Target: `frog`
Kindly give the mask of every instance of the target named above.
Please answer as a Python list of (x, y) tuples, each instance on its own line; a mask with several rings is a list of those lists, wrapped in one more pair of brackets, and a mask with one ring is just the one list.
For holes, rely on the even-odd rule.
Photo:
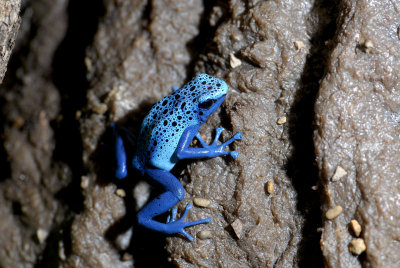
[[(205, 123), (209, 116), (217, 110), (224, 100), (228, 91), (228, 85), (221, 79), (203, 73), (198, 75), (188, 83), (181, 88), (173, 86), (173, 92), (162, 99), (152, 107), (143, 121), (137, 141), (136, 150), (132, 158), (131, 165), (144, 176), (154, 181), (162, 187), (163, 192), (157, 197), (144, 206), (137, 214), (137, 220), (138, 224), (152, 230), (170, 235), (177, 234), (183, 234), (188, 240), (193, 241), (193, 237), (186, 232), (185, 228), (199, 224), (212, 222), (212, 217), (189, 222), (183, 222), (192, 207), (191, 203), (187, 205), (181, 218), (176, 220), (177, 210), (174, 206), (184, 199), (185, 191), (179, 180), (170, 172), (179, 160), (188, 159), (210, 158), (229, 155), (234, 159), (238, 158), (239, 151), (224, 150), (236, 140), (242, 139), (242, 134), (238, 132), (225, 142), (219, 145), (219, 138), (225, 128), (217, 127), (214, 139), (210, 145), (205, 142), (199, 132), (199, 128)], [(115, 147), (116, 165), (115, 176), (119, 179), (126, 178), (128, 171), (126, 149), (122, 136), (115, 130)], [(171, 210), (171, 214), (167, 218), (165, 223), (153, 219), (157, 216), (165, 213)], [(189, 147), (195, 138), (201, 143), (196, 147)]]

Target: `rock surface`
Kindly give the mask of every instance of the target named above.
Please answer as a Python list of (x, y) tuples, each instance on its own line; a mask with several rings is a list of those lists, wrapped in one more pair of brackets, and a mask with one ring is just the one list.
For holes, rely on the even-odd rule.
[(0, 84), (2, 83), (5, 73), (7, 69), (7, 65), (15, 42), (20, 25), (20, 18), (19, 13), (21, 4), (21, 0), (1, 0), (0, 3)]
[(54, 150), (56, 146), (54, 130), (50, 123), (60, 114), (60, 94), (52, 81), (48, 79), (52, 71), (52, 65), (55, 52), (65, 34), (67, 25), (66, 8), (67, 1), (61, 0), (37, 1), (23, 6), (22, 16), (23, 20), (14, 52), (16, 56), (10, 62), (7, 74), (0, 88), (2, 123), (1, 129), (3, 146), (1, 152), (0, 209), (0, 267), (32, 267), (36, 264), (40, 266), (42, 261), (50, 262), (56, 259), (56, 253), (48, 249), (58, 248), (58, 241), (62, 235), (62, 227), (67, 217), (65, 206), (60, 201), (62, 190), (69, 184), (71, 177), (71, 171), (67, 165), (54, 160)]
[[(326, 1), (320, 0), (234, 1), (115, 1), (107, 0), (102, 3), (60, 0), (23, 1), (21, 30), (0, 93), (2, 107), (0, 165), (4, 166), (0, 178), (0, 267), (288, 267), (399, 267), (400, 234), (399, 129), (400, 117), (399, 46), (400, 6), (394, 1)], [(187, 220), (213, 217), (213, 222), (186, 229), (196, 240), (191, 243), (181, 236), (168, 237), (137, 226), (135, 220), (137, 210), (159, 193), (157, 187), (150, 186), (132, 169), (127, 180), (116, 181), (113, 175), (113, 140), (109, 125), (113, 121), (137, 134), (143, 118), (153, 104), (172, 91), (171, 86), (181, 86), (200, 71), (225, 79), (231, 89), (221, 107), (200, 130), (205, 139), (210, 141), (217, 126), (225, 127), (221, 142), (240, 130), (245, 138), (233, 144), (230, 149), (240, 151), (238, 159), (222, 158), (182, 162), (173, 171), (186, 188), (186, 198), (176, 206), (180, 212), (197, 197), (209, 202), (206, 206), (194, 205)], [(356, 237), (353, 220), (360, 224), (361, 233)], [(326, 217), (328, 210), (336, 213)]]
[[(205, 72), (224, 78), (231, 87), (231, 91), (220, 111), (213, 116), (201, 131), (209, 141), (216, 126), (223, 126), (228, 130), (223, 136), (224, 140), (231, 134), (241, 130), (245, 138), (231, 147), (241, 151), (237, 162), (225, 157), (192, 163), (185, 170), (183, 165), (177, 167), (174, 174), (180, 174), (186, 186), (186, 198), (179, 206), (180, 210), (195, 197), (211, 199), (210, 208), (192, 208), (188, 220), (213, 216), (213, 223), (194, 227), (188, 230), (194, 237), (199, 230), (211, 230), (213, 238), (189, 243), (181, 237), (169, 238), (167, 246), (172, 262), (180, 266), (293, 266), (305, 261), (316, 252), (319, 256), (317, 228), (319, 221), (318, 194), (310, 189), (317, 181), (315, 169), (312, 165), (313, 153), (303, 143), (312, 147), (311, 106), (305, 111), (300, 108), (306, 102), (312, 102), (317, 90), (316, 78), (322, 77), (323, 65), (318, 64), (304, 72), (307, 61), (323, 61), (324, 50), (311, 48), (312, 37), (322, 33), (332, 19), (327, 6), (309, 1), (257, 2), (232, 2), (229, 6), (221, 3), (204, 7), (197, 1), (188, 1), (177, 4), (171, 1), (168, 5), (144, 2), (113, 4), (106, 7), (107, 13), (86, 60), (92, 85), (88, 95), (88, 115), (82, 125), (86, 163), (97, 174), (113, 174), (99, 171), (93, 158), (105, 157), (98, 146), (107, 125), (114, 120), (138, 133), (141, 120), (149, 107), (163, 96), (170, 93), (172, 85), (181, 85), (192, 77), (187, 67), (194, 66), (194, 73)], [(81, 221), (90, 222), (104, 212), (104, 208), (122, 208), (122, 199), (110, 198), (96, 201), (98, 209), (91, 209), (78, 216), (73, 226), (73, 253), (90, 238), (98, 242), (99, 231), (112, 224), (112, 219), (90, 230), (81, 226)], [(116, 190), (114, 184), (90, 187), (85, 195), (87, 208), (92, 207), (98, 195), (111, 196)], [(243, 224), (240, 240), (228, 226), (238, 218)], [(108, 249), (106, 245), (95, 243), (103, 246), (89, 248), (86, 253), (95, 255)], [(237, 69), (229, 67), (232, 52), (242, 63)], [(275, 184), (273, 195), (267, 194), (266, 185), (271, 179)], [(114, 222), (124, 221), (126, 211), (114, 215)], [(278, 119), (288, 115), (289, 124), (277, 124)], [(295, 129), (303, 123), (308, 135)], [(306, 222), (304, 218), (314, 213), (316, 219)], [(101, 261), (92, 256), (90, 261), (93, 265)], [(309, 232), (307, 240), (302, 238), (305, 228)], [(295, 42), (301, 40), (305, 47), (295, 46)], [(82, 237), (81, 228), (85, 228), (86, 237)], [(132, 175), (130, 180), (137, 180), (140, 176)], [(116, 245), (117, 250), (130, 250)], [(134, 258), (138, 249), (133, 245)], [(298, 170), (288, 173), (288, 167)], [(105, 263), (117, 261), (110, 258)], [(315, 54), (310, 59), (310, 50)], [(77, 264), (78, 258), (72, 257)], [(306, 246), (310, 251), (303, 251)]]
[[(213, 216), (212, 224), (194, 227), (192, 232), (204, 229), (211, 229), (214, 235), (211, 239), (190, 244), (181, 239), (169, 238), (167, 247), (171, 254), (173, 262), (180, 267), (194, 267), (198, 266), (213, 267), (287, 267), (299, 265), (301, 259), (298, 254), (303, 246), (313, 252), (312, 248), (302, 236), (306, 216), (310, 216), (311, 200), (318, 197), (312, 193), (310, 182), (315, 179), (312, 168), (308, 171), (297, 169), (298, 174), (288, 172), (288, 168), (293, 169), (302, 159), (295, 159), (302, 149), (295, 144), (305, 138), (293, 133), (292, 129), (304, 112), (294, 115), (292, 111), (297, 102), (311, 97), (313, 93), (306, 93), (301, 100), (297, 96), (305, 87), (312, 92), (317, 89), (304, 78), (304, 70), (311, 47), (311, 37), (327, 24), (318, 24), (320, 14), (315, 10), (322, 10), (322, 6), (313, 6), (311, 1), (288, 1), (272, 2), (254, 1), (250, 4), (244, 1), (234, 1), (231, 6), (222, 8), (223, 14), (232, 14), (231, 18), (223, 15), (215, 32), (212, 44), (215, 48), (200, 56), (196, 66), (198, 72), (223, 69), (222, 74), (232, 89), (219, 114), (213, 117), (208, 124), (203, 127), (202, 133), (210, 140), (215, 126), (221, 125), (235, 133), (240, 130), (244, 137), (242, 142), (235, 143), (233, 149), (241, 151), (237, 161), (219, 158), (198, 162), (190, 166), (186, 179), (187, 199), (180, 204), (181, 208), (194, 197), (205, 197), (213, 201), (210, 208), (191, 212), (191, 219)], [(308, 200), (300, 205), (294, 181), (304, 179), (303, 175), (310, 178), (303, 181), (303, 187), (308, 184)], [(227, 68), (230, 52), (243, 62), (240, 66), (233, 69)], [(234, 233), (230, 224), (238, 219), (243, 224), (240, 236)], [(269, 179), (274, 182), (274, 192), (270, 196), (266, 189)], [(296, 49), (294, 42), (301, 40), (305, 45), (304, 49)], [(278, 124), (279, 118), (285, 116), (290, 117), (287, 124)], [(309, 120), (305, 127), (312, 127)]]
[[(339, 205), (343, 207), (343, 213), (333, 220), (324, 220), (321, 246), (327, 267), (399, 267), (400, 263), (400, 206), (400, 115), (400, 42), (399, 37), (400, 13), (400, 3), (388, 1), (341, 1), (337, 33), (332, 41), (333, 47), (327, 66), (326, 74), (322, 80), (316, 105), (316, 119), (315, 146), (323, 193), (322, 212), (333, 206)], [(366, 245), (366, 253), (357, 258), (353, 256), (349, 250), (349, 244), (354, 238), (348, 227), (352, 219), (356, 219), (362, 227), (361, 235)], [(347, 172), (346, 176), (337, 181), (330, 180), (339, 165)]]

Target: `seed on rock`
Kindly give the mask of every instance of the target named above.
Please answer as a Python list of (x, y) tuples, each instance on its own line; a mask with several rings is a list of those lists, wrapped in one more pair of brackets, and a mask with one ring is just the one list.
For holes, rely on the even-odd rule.
[(335, 207), (328, 209), (328, 210), (325, 215), (327, 216), (325, 217), (329, 220), (333, 219), (340, 215), (342, 213), (343, 209), (341, 206), (335, 206)]
[(372, 41), (370, 40), (366, 40), (364, 44), (365, 51), (366, 53), (370, 53), (374, 47), (374, 45)]
[(133, 259), (133, 255), (127, 252), (125, 252), (122, 256), (121, 260), (125, 262), (127, 261), (131, 261)]
[(198, 231), (197, 236), (198, 238), (203, 240), (208, 239), (210, 239), (212, 236), (212, 232), (209, 230), (203, 230), (199, 232)]
[(287, 118), (284, 116), (279, 118), (278, 117), (277, 124), (280, 125), (285, 124), (287, 122)]
[(82, 176), (81, 179), (81, 183), (80, 185), (82, 189), (84, 189), (88, 188), (89, 184), (89, 177), (85, 176)]
[(124, 189), (117, 189), (115, 193), (116, 193), (116, 195), (122, 198), (126, 196), (126, 193)]
[(96, 105), (93, 109), (93, 111), (97, 114), (101, 115), (105, 113), (108, 109), (107, 105), (103, 103), (102, 103), (98, 105)]
[(269, 195), (273, 193), (274, 189), (274, 184), (270, 179), (267, 183), (266, 188), (266, 190)]
[(360, 234), (362, 230), (361, 226), (358, 222), (358, 221), (353, 219), (352, 221), (351, 219), (350, 225), (353, 232), (356, 237), (358, 237)]
[(318, 186), (316, 185), (312, 186), (311, 189), (315, 191), (318, 190)]
[(302, 41), (295, 41), (294, 43), (296, 50), (298, 50), (306, 46), (305, 45)]
[(210, 200), (203, 198), (194, 198), (193, 202), (196, 206), (201, 207), (208, 207), (210, 204)]
[(355, 239), (350, 242), (349, 247), (350, 252), (354, 254), (355, 255), (359, 255), (365, 251), (366, 250), (366, 246), (364, 240), (360, 238), (356, 239)]
[(49, 232), (47, 230), (40, 228), (36, 231), (36, 234), (39, 241), (41, 244), (47, 239)]

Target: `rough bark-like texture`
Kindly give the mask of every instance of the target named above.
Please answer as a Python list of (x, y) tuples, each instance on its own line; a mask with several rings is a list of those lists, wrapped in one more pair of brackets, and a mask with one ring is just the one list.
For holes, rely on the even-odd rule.
[[(204, 229), (211, 230), (214, 235), (211, 239), (190, 244), (181, 239), (168, 239), (168, 249), (172, 255), (173, 261), (181, 267), (287, 267), (299, 265), (300, 260), (315, 249), (302, 238), (302, 231), (305, 226), (304, 216), (310, 216), (311, 204), (317, 193), (312, 193), (311, 185), (317, 181), (311, 165), (300, 166), (303, 160), (312, 161), (306, 150), (302, 153), (301, 142), (311, 144), (311, 138), (305, 141), (300, 130), (292, 130), (301, 124), (302, 117), (306, 110), (301, 111), (296, 107), (314, 96), (317, 88), (309, 81), (310, 69), (304, 72), (308, 56), (311, 50), (318, 57), (319, 51), (312, 48), (311, 39), (320, 29), (326, 27), (326, 22), (319, 22), (323, 7), (313, 1), (257, 1), (249, 2), (233, 1), (232, 5), (223, 10), (224, 14), (233, 14), (227, 21), (221, 16), (221, 24), (216, 30), (213, 42), (217, 49), (200, 56), (196, 71), (224, 70), (218, 72), (226, 79), (232, 90), (220, 112), (204, 127), (203, 134), (211, 140), (212, 129), (220, 124), (234, 132), (241, 131), (244, 137), (242, 142), (235, 143), (234, 149), (241, 152), (237, 162), (220, 158), (199, 162), (190, 166), (188, 176), (190, 183), (186, 185), (187, 199), (181, 203), (181, 208), (194, 197), (204, 197), (212, 200), (212, 205), (209, 209), (193, 210), (191, 220), (212, 216), (214, 221), (209, 225), (192, 228), (192, 233)], [(243, 223), (243, 232), (238, 240), (229, 225), (237, 219)], [(242, 60), (242, 65), (234, 69), (229, 67), (229, 56), (230, 52)], [(308, 200), (303, 204), (299, 199), (296, 180), (302, 180), (303, 186), (301, 196), (308, 192)], [(268, 180), (274, 183), (274, 190), (272, 194), (267, 194), (266, 187)], [(288, 124), (278, 125), (277, 120), (284, 115), (288, 117)], [(297, 40), (303, 42), (305, 47), (297, 50), (294, 44)], [(311, 121), (303, 121), (305, 129), (310, 130)], [(322, 65), (317, 64), (312, 71), (321, 69)], [(308, 248), (308, 254), (301, 250), (302, 246)], [(295, 168), (297, 173), (288, 171)]]
[[(322, 82), (316, 106), (316, 117), (317, 129), (315, 133), (315, 143), (317, 159), (323, 187), (324, 201), (322, 207), (323, 212), (333, 206), (339, 205), (343, 207), (343, 213), (333, 220), (324, 220), (321, 244), (326, 265), (330, 267), (400, 267), (400, 261), (400, 148), (400, 42), (399, 38), (400, 12), (400, 3), (396, 1), (341, 1), (337, 33), (332, 42), (334, 47), (327, 66), (327, 72)], [(366, 253), (357, 258), (349, 252), (349, 243), (354, 237), (348, 227), (351, 219), (356, 219), (361, 225), (363, 229), (361, 236), (366, 245)], [(329, 180), (339, 165), (347, 171), (347, 175), (338, 181)]]
[[(149, 107), (170, 91), (173, 85), (180, 85), (186, 77), (186, 67), (190, 62), (190, 51), (188, 44), (198, 33), (200, 18), (203, 10), (202, 3), (198, 1), (165, 2), (157, 1), (152, 2), (142, 1), (109, 1), (106, 7), (107, 13), (95, 37), (93, 48), (89, 51), (86, 62), (93, 87), (88, 94), (88, 109), (86, 117), (82, 124), (82, 128), (85, 164), (99, 167), (99, 162), (93, 162), (93, 155), (105, 164), (95, 173), (90, 173), (87, 178), (89, 186), (84, 189), (86, 210), (77, 217), (72, 227), (72, 254), (66, 263), (77, 268), (83, 263), (87, 266), (93, 267), (131, 266), (131, 261), (121, 262), (116, 250), (127, 251), (131, 237), (135, 214), (129, 209), (133, 203), (132, 197), (126, 199), (126, 209), (122, 199), (115, 194), (116, 184), (98, 184), (99, 180), (106, 181), (113, 180), (112, 172), (106, 172), (113, 168), (111, 153), (104, 154), (98, 147), (101, 134), (110, 123), (109, 118), (122, 121), (131, 112), (130, 124), (125, 124), (137, 134), (143, 117), (135, 118), (134, 111), (147, 112)], [(158, 245), (161, 237), (147, 234), (141, 240), (132, 242), (137, 244), (133, 253), (136, 263), (142, 262), (151, 267), (161, 260), (150, 256), (159, 253), (142, 254), (141, 249), (146, 242), (148, 253), (153, 248), (154, 253), (161, 249)], [(112, 139), (107, 139), (108, 146), (112, 146)], [(139, 180), (132, 175), (127, 180)], [(135, 227), (134, 234), (139, 233)]]
[(0, 190), (0, 267), (33, 267), (45, 259), (50, 259), (55, 256), (46, 254), (48, 247), (57, 247), (51, 243), (59, 237), (60, 226), (65, 217), (65, 210), (59, 199), (60, 190), (67, 185), (70, 179), (70, 171), (66, 166), (53, 160), (53, 153), (55, 146), (54, 132), (50, 124), (59, 113), (60, 96), (54, 85), (48, 78), (51, 73), (54, 53), (65, 33), (67, 23), (65, 14), (67, 2), (63, 0), (35, 1), (23, 7), (23, 21), (15, 51), (15, 55), (10, 63), (9, 71), (0, 90), (3, 122), (2, 131), (2, 140), (4, 148), (1, 152), (6, 154), (8, 164), (2, 159)]
[[(318, 194), (310, 189), (318, 181), (312, 162), (314, 158), (312, 151), (311, 124), (313, 101), (317, 88), (316, 83), (323, 73), (323, 51), (312, 47), (311, 39), (320, 34), (333, 17), (320, 2), (308, 1), (252, 1), (233, 1), (228, 4), (221, 2), (204, 6), (198, 1), (186, 1), (161, 3), (157, 1), (138, 1), (134, 2), (110, 3), (106, 8), (107, 14), (100, 27), (86, 61), (92, 86), (88, 94), (87, 114), (82, 126), (85, 164), (91, 169), (84, 182), (85, 212), (77, 216), (72, 228), (72, 254), (67, 263), (73, 266), (83, 263), (89, 266), (118, 264), (130, 266), (130, 262), (119, 262), (119, 257), (110, 253), (116, 250), (133, 254), (136, 263), (151, 265), (156, 260), (140, 253), (142, 248), (158, 248), (154, 234), (137, 226), (133, 227), (132, 243), (121, 242), (132, 237), (132, 230), (127, 222), (132, 225), (135, 212), (130, 195), (131, 189), (124, 185), (129, 198), (122, 199), (116, 195), (116, 184), (107, 184), (112, 178), (111, 138), (104, 134), (106, 126), (114, 120), (138, 134), (143, 116), (156, 101), (170, 92), (173, 85), (181, 85), (195, 73), (205, 72), (225, 79), (230, 86), (230, 93), (220, 111), (214, 114), (201, 131), (210, 141), (215, 126), (224, 126), (227, 130), (222, 139), (240, 130), (245, 138), (231, 147), (241, 152), (237, 161), (221, 157), (205, 161), (194, 161), (186, 170), (182, 164), (173, 171), (186, 185), (186, 199), (178, 206), (180, 210), (195, 197), (209, 198), (213, 204), (208, 209), (192, 208), (188, 220), (213, 217), (212, 223), (187, 229), (194, 237), (199, 230), (212, 230), (212, 239), (190, 243), (181, 237), (168, 238), (168, 249), (173, 263), (183, 267), (199, 266), (248, 267), (297, 266), (302, 259), (313, 257), (313, 263), (319, 262), (317, 226), (319, 221)], [(239, 218), (243, 224), (243, 233), (240, 239), (236, 238), (229, 224)], [(129, 177), (135, 194), (142, 187), (141, 183), (134, 185), (141, 177), (131, 172)], [(241, 66), (234, 69), (229, 66), (231, 52), (243, 62)], [(265, 188), (268, 181), (274, 182), (274, 192), (268, 195)], [(310, 224), (306, 224), (305, 218), (313, 213), (318, 216)], [(288, 116), (288, 124), (278, 125), (277, 119)], [(302, 41), (306, 47), (296, 48), (295, 41)], [(307, 62), (315, 63), (314, 68), (305, 68)], [(306, 112), (301, 110), (305, 103), (310, 104)], [(320, 47), (323, 41), (313, 41)], [(306, 229), (307, 239), (302, 238)], [(305, 131), (295, 130), (301, 126)]]
[[(7, 267), (212, 267), (322, 267), (324, 260), (327, 267), (399, 267), (400, 214), (399, 149), (400, 116), (399, 47), (400, 5), (395, 1), (338, 1), (338, 6), (327, 0), (211, 1), (185, 0), (112, 0), (98, 1), (37, 0), (23, 2), (21, 27), (8, 70), (0, 90), (1, 117), (0, 178), (0, 267)], [(211, 141), (216, 126), (226, 127), (221, 142), (240, 130), (245, 138), (233, 144), (230, 149), (240, 151), (237, 161), (228, 157), (182, 162), (172, 171), (186, 188), (186, 199), (177, 205), (180, 213), (197, 196), (211, 201), (209, 208), (193, 207), (186, 221), (212, 217), (213, 222), (187, 228), (196, 241), (190, 242), (180, 235), (167, 237), (138, 226), (135, 221), (137, 211), (149, 200), (156, 197), (160, 190), (149, 186), (132, 168), (127, 179), (118, 182), (114, 177), (113, 136), (109, 126), (112, 121), (138, 135), (143, 117), (160, 98), (172, 92), (171, 86), (181, 86), (199, 72), (205, 72), (223, 79), (230, 85), (229, 93), (222, 106), (200, 130), (206, 140)], [(351, 254), (348, 245), (355, 236), (347, 226), (354, 217), (362, 225), (361, 237), (367, 245), (366, 252), (357, 257)], [(326, 220), (325, 211), (336, 205), (343, 206), (343, 213), (334, 219)], [(331, 178), (339, 165), (349, 173), (334, 183)], [(239, 238), (231, 224), (239, 219), (243, 228)], [(210, 230), (211, 238), (202, 240), (196, 236), (200, 230)], [(9, 37), (0, 36), (0, 46), (10, 47)], [(13, 1), (6, 1), (7, 5), (0, 5), (0, 12), (6, 12)], [(239, 59), (241, 65), (232, 67), (232, 55)], [(127, 148), (130, 158), (135, 148), (135, 141)], [(8, 27), (19, 17), (9, 16)]]
[(20, 25), (20, 18), (19, 13), (21, 4), (21, 0), (1, 0), (0, 3), (0, 84), (2, 83), (5, 73), (7, 69), (7, 65), (15, 42)]

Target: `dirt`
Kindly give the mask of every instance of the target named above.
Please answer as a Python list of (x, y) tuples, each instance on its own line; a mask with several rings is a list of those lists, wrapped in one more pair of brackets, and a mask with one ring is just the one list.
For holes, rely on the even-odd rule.
[[(0, 92), (2, 112), (0, 161), (3, 171), (0, 177), (0, 267), (299, 267), (398, 267), (400, 230), (399, 139), (399, 101), (399, 6), (394, 2), (301, 0), (267, 1), (106, 1), (97, 4), (63, 0), (23, 1), (21, 8), (21, 27)], [(196, 241), (190, 242), (181, 235), (167, 237), (138, 226), (135, 220), (137, 211), (160, 192), (156, 185), (149, 185), (139, 173), (130, 168), (128, 178), (120, 181), (114, 178), (113, 137), (110, 125), (113, 121), (138, 135), (142, 120), (153, 104), (172, 91), (172, 86), (182, 86), (200, 71), (223, 79), (229, 84), (229, 93), (221, 107), (199, 130), (206, 141), (211, 141), (217, 126), (225, 127), (221, 140), (225, 140), (238, 131), (242, 132), (244, 139), (236, 142), (229, 149), (241, 151), (237, 160), (226, 157), (182, 162), (171, 171), (180, 179), (186, 190), (185, 199), (177, 205), (179, 213), (196, 198), (207, 201), (207, 206), (195, 205), (189, 213), (187, 221), (211, 217), (213, 222), (186, 228)], [(362, 231), (356, 236), (351, 221), (356, 220)], [(133, 137), (128, 154), (134, 153), (135, 142)], [(340, 206), (340, 213), (325, 215)], [(355, 242), (363, 247), (351, 247)]]

